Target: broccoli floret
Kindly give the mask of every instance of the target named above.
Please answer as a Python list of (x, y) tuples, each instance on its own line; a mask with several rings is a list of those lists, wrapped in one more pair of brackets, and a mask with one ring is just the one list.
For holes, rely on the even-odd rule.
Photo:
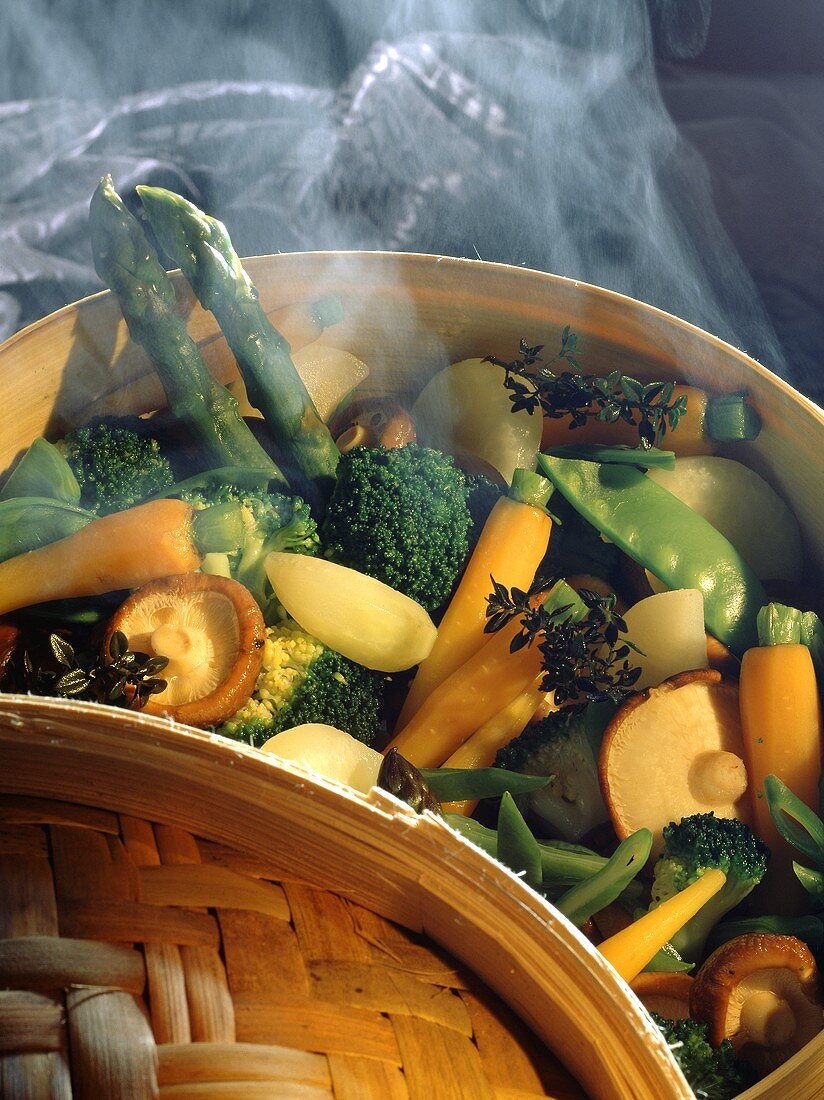
[(754, 1074), (749, 1066), (738, 1059), (730, 1042), (725, 1039), (718, 1048), (712, 1048), (707, 1039), (707, 1026), (691, 1019), (669, 1020), (655, 1013), (650, 1014), (661, 1031), (695, 1096), (701, 1100), (731, 1100), (754, 1082)]
[(769, 850), (747, 825), (737, 819), (719, 818), (713, 812), (685, 817), (678, 823), (671, 823), (663, 829), (664, 851), (655, 865), (651, 909), (692, 884), (708, 869), (718, 868), (727, 876), (725, 886), (673, 937), (672, 944), (685, 961), (696, 962), (702, 957), (707, 938), (713, 927), (751, 892), (764, 876), (769, 858)]
[(378, 579), (417, 601), (432, 613), (447, 600), (467, 556), (470, 515), (466, 501), (465, 478), (448, 455), (413, 443), (398, 449), (356, 448), (341, 457), (336, 484), (320, 531), (327, 556)]
[(103, 515), (131, 507), (168, 488), (175, 482), (170, 460), (162, 453), (157, 439), (134, 429), (132, 420), (120, 422), (109, 419), (100, 419), (73, 430), (58, 444), (76, 478), (81, 490), (80, 506)]
[(270, 552), (285, 551), (312, 555), (317, 553), (319, 541), (316, 524), (305, 501), (300, 498), (260, 489), (252, 489), (223, 484), (207, 484), (192, 488), (183, 488), (178, 495), (197, 509), (195, 537), (204, 553), (225, 553), (229, 575), (247, 587), (256, 599), (268, 621), (278, 613), (272, 589), (265, 571), (265, 559)]
[(527, 774), (549, 776), (549, 783), (543, 789), (518, 797), (518, 804), (533, 818), (539, 819), (553, 834), (575, 843), (598, 825), (610, 819), (600, 789), (597, 762), (600, 742), (607, 720), (614, 710), (613, 704), (591, 703), (565, 707), (528, 726), (524, 732), (497, 753), (494, 765)]
[(363, 667), (324, 646), (321, 642), (304, 632), (290, 619), (267, 628), (262, 667), (252, 696), (242, 708), (219, 728), (218, 733), (258, 746), (282, 730), (306, 723), (323, 723), (344, 730), (367, 745), (373, 745), (382, 717), (385, 675)]
[(471, 524), (468, 537), (470, 553), (476, 545), (488, 517), (496, 503), (506, 492), (505, 486), (495, 483), (482, 473), (465, 474), (466, 480), (466, 500), (471, 519)]

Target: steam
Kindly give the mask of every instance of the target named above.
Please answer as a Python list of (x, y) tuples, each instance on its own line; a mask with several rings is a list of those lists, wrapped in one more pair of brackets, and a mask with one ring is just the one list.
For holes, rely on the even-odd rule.
[[(216, 27), (252, 78), (163, 87), (152, 65), (152, 39), (161, 60), (212, 53), (203, 25), (170, 14), (162, 25), (147, 17), (156, 5), (108, 4), (117, 50), (66, 23), (56, 26), (52, 6), (35, 1), (11, 9), (11, 38), (38, 78), (45, 97), (60, 94), (59, 72), (79, 100), (31, 100), (0, 107), (0, 286), (0, 324), (9, 328), (97, 287), (84, 230), (88, 199), (101, 173), (111, 169), (121, 192), (142, 181), (178, 188), (228, 223), (241, 253), (332, 248), (385, 248), (482, 257), (551, 271), (617, 290), (683, 316), (781, 370), (781, 353), (754, 286), (714, 212), (708, 173), (699, 156), (681, 140), (659, 96), (653, 46), (672, 58), (699, 50), (707, 29), (708, 1), (655, 0), (650, 12), (642, 0), (525, 0), (520, 4), (426, 0), (358, 5), (338, 0), (324, 28), (294, 13), (289, 36), (262, 47), (252, 17), (263, 18), (261, 4), (237, 4), (232, 27)], [(146, 63), (151, 91), (118, 98), (110, 94), (127, 54)], [(41, 43), (66, 43), (65, 68)], [(316, 50), (308, 56), (306, 41), (317, 31)]]

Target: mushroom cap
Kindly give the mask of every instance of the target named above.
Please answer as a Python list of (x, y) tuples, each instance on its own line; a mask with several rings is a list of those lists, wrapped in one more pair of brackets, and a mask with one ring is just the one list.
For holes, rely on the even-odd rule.
[(702, 669), (677, 675), (628, 699), (615, 714), (604, 735), (599, 760), (599, 773), (603, 796), (619, 839), (623, 839), (644, 826), (653, 832), (652, 860), (660, 855), (663, 847), (662, 830), (668, 823), (698, 813), (713, 811), (719, 817), (738, 818), (747, 822), (750, 814), (736, 683), (723, 679), (715, 669)]
[(694, 980), (692, 976), (682, 972), (671, 973), (644, 971), (631, 981), (630, 985), (633, 991), (649, 1012), (654, 1012), (667, 1019), (675, 1020), (688, 1018), (690, 1014), (689, 1004), (691, 988)]
[(707, 1024), (709, 1042), (715, 1047), (728, 1038), (740, 1057), (749, 1062), (762, 1074), (767, 1074), (807, 1044), (824, 1026), (816, 962), (807, 945), (793, 936), (763, 933), (750, 933), (730, 940), (713, 952), (697, 973), (690, 992), (690, 1011), (693, 1018)]
[(250, 696), (261, 668), (265, 628), (262, 613), (248, 589), (232, 579), (199, 573), (171, 576), (145, 585), (133, 592), (111, 618), (104, 641), (106, 649), (115, 630), (127, 636), (129, 649), (170, 658), (161, 675), (168, 685), (162, 692), (153, 694), (143, 709), (148, 713), (165, 715), (187, 724), (204, 727), (218, 724), (236, 712)]

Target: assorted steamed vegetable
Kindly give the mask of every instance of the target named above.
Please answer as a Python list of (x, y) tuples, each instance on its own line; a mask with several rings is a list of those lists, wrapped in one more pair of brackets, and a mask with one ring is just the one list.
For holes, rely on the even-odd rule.
[(653, 1014), (698, 1096), (731, 1097), (795, 1052), (824, 1027), (816, 957), (824, 950), (824, 826), (819, 817), (824, 629), (806, 592), (799, 525), (781, 496), (747, 465), (741, 444), (758, 436), (761, 420), (745, 394), (712, 394), (669, 379), (643, 384), (617, 370), (603, 378), (586, 372), (577, 335), (565, 328), (554, 357), (522, 340), (517, 359), (471, 358), (436, 372), (411, 405), (358, 393), (369, 367), (333, 342), (342, 307), (334, 297), (265, 312), (223, 226), (168, 190), (137, 188), (153, 237), (218, 322), (238, 367), (213, 376), (178, 312), (174, 287), (144, 230), (105, 178), (91, 201), (91, 234), (96, 269), (118, 297), (132, 338), (146, 348), (157, 375), (124, 380), (63, 439), (36, 439), (0, 485), (0, 685), (19, 690), (141, 709), (233, 738), (365, 793), (378, 784), (420, 812), (442, 813), (450, 826), (519, 875), (588, 936)]

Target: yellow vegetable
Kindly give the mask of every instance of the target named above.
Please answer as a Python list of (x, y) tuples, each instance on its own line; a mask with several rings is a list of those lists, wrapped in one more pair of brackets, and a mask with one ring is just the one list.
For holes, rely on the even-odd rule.
[(423, 701), (433, 690), (483, 646), (488, 639), (484, 632), (488, 597), (492, 589), (491, 577), (508, 588), (528, 589), (546, 550), (553, 523), (543, 507), (551, 489), (549, 482), (535, 474), (517, 470), (510, 495), (498, 500), (488, 518), (459, 585), (439, 626), (438, 636), (430, 654), (420, 665), (397, 723), (401, 729), (411, 720)]
[[(444, 767), (473, 769), (486, 768), (493, 764), (498, 750), (522, 732), (545, 698), (539, 686), (543, 676), (538, 676), (535, 682), (490, 719), (444, 762)], [(445, 804), (443, 810), (469, 816), (477, 806), (477, 801), (469, 799)]]
[(718, 869), (709, 869), (696, 881), (599, 945), (598, 949), (625, 981), (630, 982), (637, 977), (658, 951), (673, 938), (726, 883), (726, 875)]
[(744, 654), (741, 666), (739, 696), (745, 760), (750, 786), (755, 830), (768, 845), (772, 855), (764, 886), (773, 907), (780, 912), (797, 911), (803, 898), (792, 870), (792, 851), (773, 825), (763, 788), (765, 776), (775, 774), (814, 811), (818, 812), (822, 745), (822, 717), (813, 663), (808, 648), (803, 644), (785, 643), (752, 648)]

